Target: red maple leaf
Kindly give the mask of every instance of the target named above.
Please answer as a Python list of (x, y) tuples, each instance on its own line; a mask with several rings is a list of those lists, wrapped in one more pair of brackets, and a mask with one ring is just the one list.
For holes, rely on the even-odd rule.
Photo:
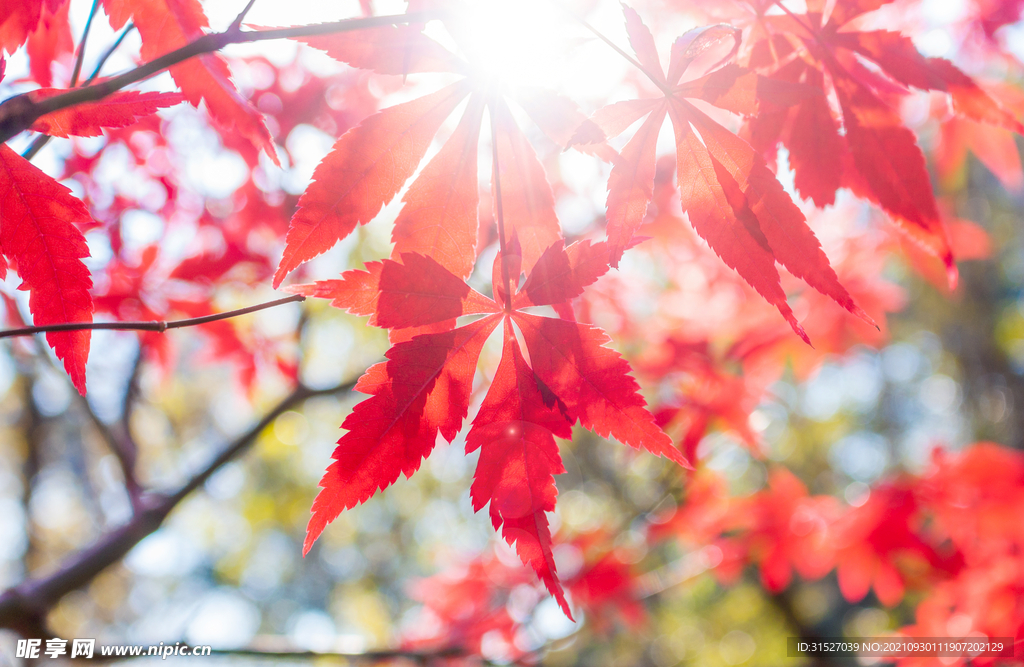
[[(326, 251), (360, 225), (371, 221), (416, 171), (441, 125), (468, 96), (469, 100), (458, 127), (407, 190), (391, 236), (395, 244), (392, 259), (410, 251), (430, 256), (458, 277), (467, 277), (475, 264), (478, 229), (478, 142), (485, 106), (491, 115), (501, 172), (505, 224), (521, 241), (523, 268), (529, 273), (544, 251), (561, 238), (552, 192), (536, 153), (516, 123), (505, 100), (476, 78), (468, 77), (431, 94), (381, 110), (341, 136), (313, 173), (313, 182), (300, 199), (288, 231), (282, 260), (273, 280), (276, 288), (295, 267)], [(437, 71), (465, 75), (472, 67), (412, 27), (386, 27), (367, 31), (301, 39), (343, 62), (383, 74)], [(566, 127), (578, 125), (585, 118), (573, 102), (548, 91), (532, 90), (522, 95), (521, 105), (551, 137), (564, 143)]]
[(68, 0), (6, 0), (0, 7), (0, 49), (11, 53), (26, 40), (39, 24), (44, 12), (51, 15), (58, 12)]
[(809, 496), (805, 485), (786, 468), (776, 467), (771, 470), (767, 488), (758, 493), (741, 511), (749, 516), (750, 528), (744, 539), (748, 551), (759, 564), (762, 583), (769, 592), (780, 592), (789, 586), (794, 568), (804, 579), (811, 580), (824, 576), (833, 566), (834, 551), (829, 528), (838, 512), (837, 502), (830, 496)]
[[(92, 321), (93, 303), (90, 293), (92, 282), (89, 271), (82, 261), (89, 253), (83, 234), (73, 223), (89, 223), (92, 219), (83, 203), (71, 195), (70, 191), (5, 145), (0, 145), (0, 241), (0, 251), (6, 259), (12, 262), (23, 282), (19, 288), (30, 291), (29, 307), (36, 325), (45, 325)], [(48, 332), (45, 336), (80, 393), (85, 394), (85, 369), (90, 343), (90, 331)], [(0, 278), (6, 275), (7, 263), (0, 259)]]
[[(121, 128), (134, 124), (139, 118), (153, 114), (160, 108), (172, 106), (184, 100), (180, 93), (141, 92), (135, 91), (119, 91), (99, 101), (80, 104), (40, 116), (31, 126), (31, 130), (52, 136), (62, 137), (77, 136), (91, 137), (101, 135), (103, 128)], [(69, 91), (63, 89), (41, 88), (28, 93), (35, 102)]]
[[(520, 290), (508, 300), (504, 285), (517, 284), (522, 260), (514, 239), (512, 249), (498, 255), (493, 274), (494, 300), (476, 292), (434, 259), (412, 253), (371, 265), (369, 271), (347, 272), (342, 279), (295, 287), (292, 291), (327, 298), (357, 313), (371, 314), (376, 325), (418, 332), (438, 325), (448, 329), (406, 336), (386, 353), (388, 361), (369, 368), (355, 388), (372, 396), (356, 406), (342, 426), (349, 430), (340, 440), (313, 507), (304, 548), (305, 553), (333, 518), (393, 483), (401, 472), (411, 477), (434, 446), (438, 433), (451, 443), (460, 430), (469, 408), (473, 378), (484, 341), (501, 324), (504, 343), (500, 364), (467, 437), (467, 452), (481, 450), (471, 494), (476, 511), (489, 503), (492, 522), (525, 563), (531, 565), (568, 616), (569, 608), (556, 577), (546, 513), (554, 510), (556, 494), (553, 475), (564, 472), (554, 437), (569, 438), (574, 423), (689, 466), (646, 409), (625, 360), (604, 345), (610, 340), (604, 332), (586, 324), (526, 314), (521, 308), (567, 302), (608, 269), (606, 245), (584, 241), (564, 249), (562, 240), (546, 249)], [(448, 323), (470, 313), (486, 315), (454, 330)], [(530, 363), (525, 360), (515, 327), (529, 350)]]
[(841, 285), (804, 217), (762, 159), (747, 142), (714, 121), (685, 98), (699, 98), (733, 112), (753, 115), (766, 105), (770, 108), (794, 104), (807, 96), (808, 88), (788, 82), (773, 80), (732, 64), (696, 79), (679, 84), (690, 63), (725, 38), (737, 39), (735, 29), (716, 25), (693, 30), (680, 37), (673, 47), (667, 75), (661, 67), (651, 33), (634, 10), (624, 6), (629, 40), (646, 75), (664, 92), (662, 97), (618, 102), (597, 111), (576, 135), (579, 143), (616, 136), (640, 118), (648, 117), (626, 145), (611, 171), (608, 186), (607, 216), (611, 261), (615, 265), (641, 223), (654, 190), (656, 139), (667, 115), (675, 130), (677, 150), (677, 174), (682, 204), (693, 227), (712, 249), (781, 313), (799, 336), (808, 340), (786, 300), (775, 262), (861, 318), (871, 321)]
[[(1024, 127), (971, 79), (947, 60), (922, 56), (907, 36), (891, 31), (854, 32), (842, 29), (852, 20), (883, 5), (890, 0), (840, 0), (823, 23), (824, 2), (809, 2), (806, 15), (760, 16), (764, 37), (753, 44), (748, 57), (751, 67), (773, 67), (773, 80), (803, 83), (816, 88), (823, 94), (805, 99), (792, 109), (765, 114), (750, 120), (745, 132), (758, 147), (771, 153), (779, 139), (786, 144), (797, 190), (820, 206), (834, 203), (836, 189), (844, 185), (883, 208), (908, 236), (945, 262), (951, 287), (958, 281), (951, 245), (938, 212), (924, 158), (912, 132), (904, 126), (898, 112), (888, 100), (906, 91), (903, 86), (948, 92), (955, 111), (965, 117), (1020, 133)], [(827, 101), (826, 79), (839, 102), (840, 120), (835, 117)], [(882, 73), (867, 68), (864, 59), (878, 67)]]
[(68, 16), (70, 1), (65, 1), (56, 7), (44, 4), (37, 27), (28, 37), (26, 44), (26, 52), (29, 58), (31, 78), (41, 86), (50, 86), (52, 82), (51, 64), (60, 57), (71, 54), (74, 46)]
[(900, 563), (910, 563), (955, 572), (963, 561), (958, 553), (943, 555), (928, 541), (922, 537), (920, 506), (907, 479), (874, 487), (868, 500), (864, 505), (851, 509), (836, 523), (834, 533), (838, 583), (843, 596), (850, 602), (861, 601), (872, 587), (881, 603), (892, 607), (902, 599), (905, 589), (905, 577), (900, 568)]

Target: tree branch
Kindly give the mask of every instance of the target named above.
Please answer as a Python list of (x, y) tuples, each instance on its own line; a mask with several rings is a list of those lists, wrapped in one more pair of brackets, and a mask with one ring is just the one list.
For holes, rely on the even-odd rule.
[(102, 571), (125, 556), (140, 541), (158, 529), (169, 514), (185, 497), (203, 484), (224, 465), (246, 450), (263, 430), (284, 412), (310, 398), (348, 391), (354, 387), (354, 380), (328, 388), (312, 389), (299, 385), (256, 424), (232, 441), (205, 467), (194, 475), (176, 491), (169, 494), (150, 493), (142, 497), (139, 512), (126, 524), (111, 531), (100, 538), (90, 547), (68, 558), (59, 570), (43, 577), (28, 580), (4, 592), (0, 597), (0, 628), (8, 628), (33, 637), (40, 627), (45, 627), (46, 614), (64, 595), (86, 585)]
[(169, 321), (99, 322), (85, 322), (23, 327), (9, 330), (0, 330), (0, 339), (4, 338), (31, 335), (38, 333), (85, 330), (119, 330), (164, 332), (169, 329), (181, 328), (199, 325), (231, 318), (267, 309), (284, 304), (305, 301), (305, 295), (293, 295), (272, 301), (240, 309), (200, 317)]
[(207, 34), (186, 45), (123, 74), (94, 85), (76, 89), (36, 102), (31, 99), (31, 93), (11, 97), (0, 104), (0, 142), (5, 142), (20, 132), (30, 128), (33, 122), (45, 114), (84, 103), (97, 101), (131, 84), (149, 77), (165, 69), (197, 56), (218, 51), (231, 44), (249, 43), (277, 39), (330, 34), (398, 24), (421, 23), (443, 16), (438, 12), (418, 12), (409, 14), (361, 18), (303, 26), (242, 32), (231, 28), (224, 32)]

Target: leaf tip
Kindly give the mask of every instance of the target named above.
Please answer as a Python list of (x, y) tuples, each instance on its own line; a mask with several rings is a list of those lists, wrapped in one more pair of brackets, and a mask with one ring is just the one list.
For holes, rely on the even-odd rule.
[(881, 332), (880, 326), (861, 308), (853, 304), (853, 308), (849, 309), (852, 314), (859, 318), (872, 327)]
[(302, 555), (304, 557), (308, 554), (326, 526), (326, 523), (320, 515), (314, 510), (307, 526), (306, 534), (303, 542)]
[[(276, 271), (273, 278), (272, 285), (273, 289), (278, 289), (285, 278), (291, 269), (287, 268), (283, 259), (281, 264)], [(287, 287), (285, 291), (289, 291)]]
[(946, 261), (946, 270), (947, 280), (950, 291), (954, 291), (957, 289), (959, 281), (959, 275), (958, 268), (951, 256)]

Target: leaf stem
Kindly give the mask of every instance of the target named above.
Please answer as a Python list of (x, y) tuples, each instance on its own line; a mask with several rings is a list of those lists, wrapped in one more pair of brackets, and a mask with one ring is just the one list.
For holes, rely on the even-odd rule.
[(507, 255), (507, 245), (505, 233), (499, 164), (498, 141), (498, 116), (496, 109), (498, 96), (494, 95), (488, 103), (492, 139), (493, 177), (495, 196), (495, 204), (499, 241), (499, 249), (501, 256), (501, 266), (502, 278), (505, 295), (503, 299), (505, 312), (510, 312), (512, 298), (511, 285)]
[(595, 28), (581, 16), (566, 7), (560, 2), (554, 2), (564, 12), (569, 15), (616, 52), (642, 73), (667, 96), (670, 97), (675, 94), (671, 87), (661, 81), (653, 73), (649, 71), (637, 60), (631, 56), (623, 49), (617, 45), (606, 36)]
[(818, 31), (806, 23), (796, 15), (781, 2), (781, 0), (773, 0), (773, 3), (777, 6), (791, 19), (810, 34), (813, 38), (824, 46), (828, 46), (822, 39)]
[(87, 330), (126, 330), (163, 332), (169, 329), (189, 327), (227, 319), (289, 303), (305, 301), (305, 295), (293, 295), (272, 301), (248, 307), (200, 317), (169, 321), (92, 322), (67, 323), (24, 327), (0, 331), (0, 338), (23, 336), (40, 333)]
[(218, 51), (231, 44), (249, 43), (277, 39), (339, 33), (397, 24), (422, 23), (444, 16), (442, 12), (419, 12), (407, 14), (351, 19), (334, 22), (302, 26), (251, 31), (232, 30), (204, 35), (188, 44), (125, 73), (92, 86), (79, 88), (35, 102), (26, 94), (14, 96), (0, 103), (0, 142), (5, 142), (20, 132), (29, 128), (35, 120), (46, 114), (87, 102), (97, 101), (131, 84), (149, 77), (165, 69), (197, 56)]

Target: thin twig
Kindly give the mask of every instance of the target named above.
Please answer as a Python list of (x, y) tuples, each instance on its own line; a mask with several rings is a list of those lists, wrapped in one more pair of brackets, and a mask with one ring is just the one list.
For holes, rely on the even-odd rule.
[(810, 34), (813, 38), (824, 46), (827, 46), (823, 40), (819, 32), (815, 30), (796, 15), (781, 2), (781, 0), (773, 0), (773, 3), (777, 6), (790, 18)]
[(115, 41), (100, 58), (89, 78), (85, 81), (85, 85), (87, 85), (96, 79), (99, 75), (103, 67), (107, 61), (121, 44), (130, 32), (135, 28), (134, 23), (129, 22)]
[[(134, 441), (122, 433), (117, 432), (112, 426), (107, 424), (98, 416), (89, 403), (88, 399), (77, 392), (72, 392), (88, 417), (90, 421), (100, 434), (117, 460), (123, 476), (125, 489), (134, 514), (142, 510), (141, 499), (143, 490), (135, 474), (136, 449)], [(44, 353), (45, 357), (53, 363), (49, 355)]]
[(27, 149), (22, 153), (22, 157), (28, 160), (32, 160), (45, 145), (50, 141), (52, 137), (44, 134), (41, 134), (36, 137)]
[(657, 86), (665, 95), (670, 97), (674, 95), (674, 91), (658, 77), (653, 73), (649, 71), (637, 60), (631, 56), (602, 33), (595, 28), (581, 16), (563, 5), (561, 2), (555, 2), (556, 6), (569, 15), (602, 41), (641, 72)]
[(253, 6), (256, 0), (250, 0), (245, 7), (238, 15), (228, 28), (228, 32), (240, 30), (242, 22), (247, 14)]
[(254, 425), (226, 446), (219, 455), (174, 492), (167, 494), (154, 493), (142, 496), (142, 511), (133, 516), (128, 523), (105, 534), (90, 547), (72, 556), (55, 572), (46, 576), (28, 580), (5, 591), (0, 597), (0, 628), (9, 628), (20, 632), (22, 636), (35, 637), (39, 627), (45, 627), (46, 615), (64, 595), (87, 585), (102, 571), (125, 556), (140, 541), (158, 529), (169, 514), (185, 497), (201, 486), (224, 465), (244, 452), (275, 419), (286, 411), (313, 397), (331, 395), (351, 390), (356, 383), (348, 381), (329, 388), (311, 389), (300, 384)]
[(423, 23), (444, 16), (438, 12), (420, 12), (408, 14), (362, 18), (313, 25), (242, 32), (238, 30), (207, 34), (186, 45), (123, 74), (94, 85), (76, 89), (35, 102), (28, 93), (12, 97), (0, 104), (0, 142), (5, 142), (20, 132), (29, 128), (34, 121), (45, 114), (84, 103), (97, 101), (131, 84), (144, 79), (196, 56), (218, 51), (229, 45), (279, 39), (339, 33), (396, 24)]
[(92, 7), (85, 26), (83, 32), (79, 45), (76, 60), (70, 81), (69, 87), (73, 88), (77, 85), (84, 59), (86, 45), (91, 26), (99, 6), (99, 0), (94, 0)]
[(87, 330), (120, 330), (164, 332), (169, 329), (189, 327), (227, 319), (267, 309), (289, 303), (305, 301), (304, 295), (293, 295), (272, 301), (240, 309), (200, 317), (169, 321), (95, 322), (68, 323), (25, 327), (0, 331), (0, 338), (23, 336), (40, 333)]
[[(138, 447), (132, 435), (131, 420), (133, 409), (140, 395), (139, 380), (144, 358), (144, 349), (140, 341), (128, 380), (123, 403), (120, 421), (120, 429), (124, 450), (121, 462), (122, 468), (125, 472), (126, 486), (130, 475), (131, 479), (135, 481), (135, 465), (138, 451)], [(132, 496), (132, 491), (128, 489), (134, 508), (139, 500)]]

